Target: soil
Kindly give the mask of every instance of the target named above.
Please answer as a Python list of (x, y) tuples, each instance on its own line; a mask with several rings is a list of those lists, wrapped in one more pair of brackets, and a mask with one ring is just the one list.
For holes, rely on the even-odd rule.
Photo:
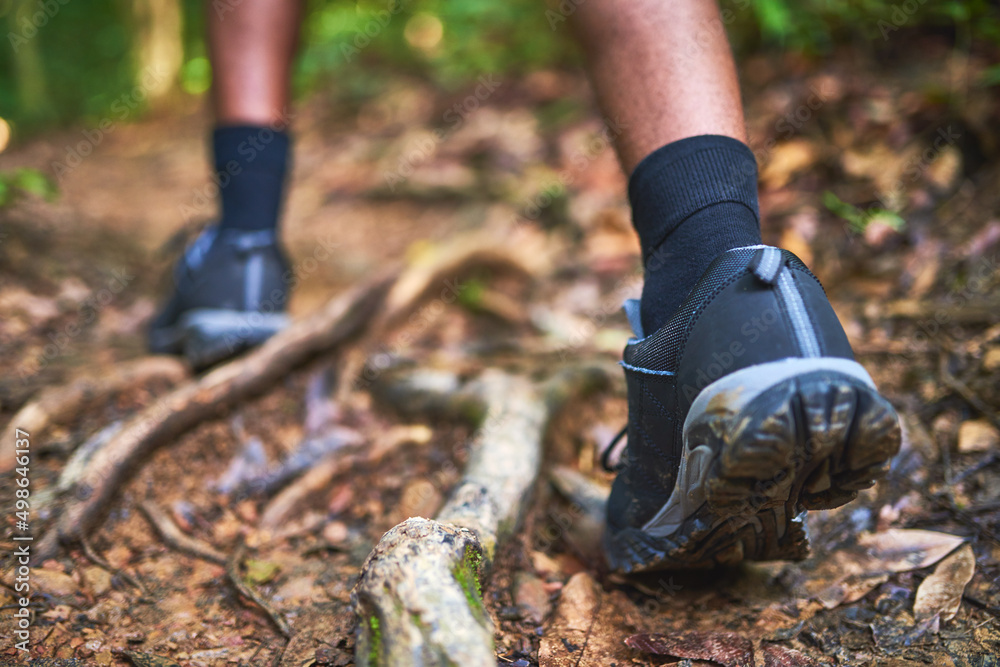
[[(671, 664), (697, 655), (653, 655), (633, 635), (701, 632), (732, 648), (741, 637), (755, 643), (757, 658), (777, 644), (787, 664), (992, 665), (1000, 651), (1000, 445), (995, 438), (1000, 421), (1000, 116), (996, 89), (970, 85), (987, 62), (927, 38), (896, 64), (876, 64), (851, 51), (823, 61), (761, 55), (741, 64), (751, 142), (760, 162), (764, 242), (787, 246), (811, 266), (825, 285), (859, 358), (905, 419), (906, 440), (888, 478), (844, 508), (809, 515), (814, 556), (800, 563), (749, 564), (722, 573), (671, 572), (628, 580), (607, 574), (579, 511), (542, 479), (518, 536), (502, 547), (482, 595), (495, 624), (498, 665)], [(471, 432), (462, 423), (409, 422), (362, 391), (343, 391), (345, 355), (337, 352), (290, 373), (263, 396), (202, 424), (153, 454), (132, 476), (85, 550), (73, 547), (35, 569), (31, 657), (50, 665), (127, 665), (153, 654), (182, 665), (352, 665), (355, 621), (348, 599), (361, 563), (382, 534), (407, 516), (432, 516), (460, 474)], [(455, 127), (443, 115), (464, 97), (407, 77), (387, 81), (381, 93), (359, 104), (320, 93), (303, 102), (296, 119), (295, 170), (282, 234), (301, 276), (290, 309), (299, 318), (385, 265), (414, 259), (457, 235), (482, 228), (501, 232), (513, 248), (541, 257), (534, 279), (482, 274), (461, 284), (454, 304), (432, 303), (387, 337), (379, 353), (401, 361), (471, 373), (488, 366), (525, 369), (539, 376), (577, 360), (616, 361), (630, 332), (619, 305), (641, 289), (641, 265), (620, 171), (585, 81), (578, 73), (547, 71), (510, 79)], [(144, 330), (182, 243), (213, 215), (205, 142), (207, 115), (184, 105), (109, 131), (61, 181), (58, 201), (25, 200), (1, 212), (0, 259), (0, 410), (4, 424), (43, 388), (101, 374), (144, 353)], [(281, 460), (308, 435), (307, 419), (320, 405), (337, 406), (324, 428), (348, 429), (365, 443), (393, 437), (404, 442), (381, 462), (344, 471), (276, 534), (257, 525), (269, 498), (257, 491), (224, 495), (217, 487), (224, 472), (258, 440), (271, 464)], [(169, 391), (169, 383), (157, 380), (124, 391), (32, 436), (31, 489), (34, 498), (52, 486), (75, 447)], [(562, 412), (548, 430), (546, 467), (567, 466), (608, 485), (597, 456), (627, 418), (624, 394), (616, 390), (580, 400)], [(243, 574), (293, 630), (289, 642), (262, 610), (235, 592), (223, 566), (169, 549), (138, 508), (146, 500), (164, 509), (183, 530), (229, 556), (244, 542)], [(956, 547), (940, 535), (959, 536), (971, 549), (974, 572), (952, 617), (945, 603), (927, 618), (914, 611), (918, 588)], [(0, 154), (0, 170), (31, 165), (48, 172), (87, 137), (77, 128), (34, 139)], [(13, 510), (9, 511), (2, 552), (0, 660), (14, 665), (25, 657), (14, 646)], [(823, 206), (826, 192), (864, 208), (877, 203), (902, 213), (901, 230), (877, 214), (860, 230)], [(38, 536), (59, 510), (58, 503), (32, 516), (31, 533)], [(0, 482), (4, 503), (13, 508), (14, 474)], [(941, 565), (941, 579), (960, 583), (962, 567)], [(871, 547), (873, 534), (893, 540), (891, 550)], [(312, 405), (305, 399), (311, 386), (324, 388)], [(730, 664), (711, 651), (700, 658)]]

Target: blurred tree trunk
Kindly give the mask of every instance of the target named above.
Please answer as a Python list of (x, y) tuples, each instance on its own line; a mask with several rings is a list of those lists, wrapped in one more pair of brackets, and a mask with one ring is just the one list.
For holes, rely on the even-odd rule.
[(183, 18), (179, 0), (131, 0), (137, 67), (137, 82), (146, 89), (151, 105), (165, 97), (175, 87), (183, 61)]
[(48, 90), (47, 78), (42, 60), (37, 37), (40, 27), (36, 23), (34, 16), (38, 9), (37, 0), (15, 0), (13, 11), (8, 16), (10, 34), (16, 37), (10, 39), (14, 57), (18, 103), (23, 113), (32, 116), (35, 121), (51, 118), (54, 108)]

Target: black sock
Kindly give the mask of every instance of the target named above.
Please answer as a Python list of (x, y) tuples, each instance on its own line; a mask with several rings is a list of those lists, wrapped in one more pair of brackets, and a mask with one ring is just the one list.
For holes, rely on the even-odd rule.
[(645, 335), (650, 335), (663, 326), (681, 304), (714, 258), (729, 249), (761, 243), (757, 189), (757, 167), (755, 158), (749, 147), (736, 139), (717, 135), (703, 135), (683, 139), (661, 147), (642, 160), (629, 179), (629, 192), (634, 224), (641, 241), (645, 271), (645, 280), (641, 301), (641, 319)]
[(213, 147), (221, 204), (220, 229), (238, 229), (251, 230), (276, 229), (282, 201), (289, 155), (289, 135), (283, 131), (277, 131), (265, 126), (242, 125), (218, 127), (213, 134)]

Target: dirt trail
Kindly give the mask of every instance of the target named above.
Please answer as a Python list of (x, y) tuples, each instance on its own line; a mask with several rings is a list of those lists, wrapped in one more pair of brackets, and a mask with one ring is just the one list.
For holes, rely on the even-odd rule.
[[(969, 88), (961, 114), (944, 105), (932, 89), (954, 87), (953, 66), (931, 43), (920, 58), (889, 72), (840, 56), (825, 64), (760, 57), (743, 64), (750, 132), (761, 163), (765, 240), (793, 249), (821, 276), (863, 364), (906, 418), (907, 439), (888, 480), (842, 509), (810, 516), (815, 555), (802, 563), (755, 564), (719, 574), (666, 573), (628, 582), (607, 575), (593, 549), (591, 520), (542, 481), (522, 530), (500, 553), (483, 597), (497, 627), (498, 665), (666, 664), (685, 657), (730, 664), (717, 647), (735, 651), (748, 641), (759, 664), (987, 664), (1000, 650), (1000, 457), (1000, 329), (997, 325), (1000, 247), (997, 95), (989, 88)], [(184, 665), (352, 664), (354, 639), (349, 595), (362, 560), (385, 531), (409, 516), (432, 517), (463, 470), (471, 434), (464, 423), (400, 417), (350, 387), (363, 359), (336, 354), (294, 372), (262, 396), (203, 424), (152, 456), (124, 487), (103, 526), (87, 542), (36, 569), (34, 656), (103, 665), (129, 665), (125, 650), (162, 656)], [(433, 300), (378, 343), (370, 362), (410, 360), (472, 376), (486, 365), (536, 371), (579, 359), (615, 362), (629, 333), (619, 303), (640, 288), (638, 247), (628, 221), (623, 179), (580, 76), (545, 71), (511, 82), (453, 127), (443, 114), (464, 99), (405, 78), (389, 82), (382, 93), (356, 107), (317, 96), (298, 115), (294, 177), (283, 234), (301, 278), (291, 310), (299, 318), (358, 280), (393, 262), (418, 261), (459, 233), (485, 229), (539, 261), (535, 279), (483, 271), (450, 287), (457, 298)], [(28, 201), (0, 213), (4, 235), (0, 244), (0, 407), (4, 422), (42, 389), (82, 376), (100, 378), (117, 364), (142, 356), (142, 333), (183, 229), (209, 219), (204, 116), (190, 111), (114, 127), (63, 179), (58, 203)], [(336, 474), (277, 532), (259, 527), (269, 497), (233, 482), (286, 458), (309, 434), (371, 444), (392, 442), (392, 454)], [(33, 434), (32, 493), (43, 497), (80, 444), (162, 396), (176, 378), (155, 377), (107, 397)], [(614, 389), (576, 402), (549, 430), (545, 469), (566, 466), (606, 485), (595, 455), (625, 420), (625, 396)], [(224, 565), (169, 549), (139, 508), (144, 501), (161, 508), (182, 531), (230, 557), (245, 542), (241, 575), (292, 628), (289, 642), (261, 609), (234, 591)], [(0, 168), (51, 165), (89, 135), (76, 129), (39, 139), (0, 155)], [(852, 203), (886, 202), (904, 212), (901, 232), (878, 216), (862, 231), (822, 205), (827, 190)], [(0, 607), (13, 604), (11, 540), (4, 537)], [(14, 659), (12, 618), (0, 617), (0, 657)], [(12, 479), (4, 479), (0, 497), (13, 498)], [(52, 512), (33, 517), (38, 535)]]

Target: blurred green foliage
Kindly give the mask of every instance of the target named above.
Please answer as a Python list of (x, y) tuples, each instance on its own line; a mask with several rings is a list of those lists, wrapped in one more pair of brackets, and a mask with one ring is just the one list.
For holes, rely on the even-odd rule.
[(7, 171), (0, 171), (0, 208), (4, 208), (26, 195), (35, 195), (50, 201), (55, 199), (58, 195), (58, 190), (54, 182), (48, 176), (35, 169), (21, 168)]
[[(484, 74), (514, 73), (540, 67), (565, 67), (579, 61), (566, 17), (580, 0), (401, 0), (308, 0), (302, 50), (294, 77), (298, 94), (324, 87), (342, 99), (365, 98), (377, 92), (389, 72), (425, 77), (446, 88), (460, 88)], [(141, 66), (138, 50), (137, 10), (152, 0), (0, 0), (0, 22), (6, 29), (8, 45), (0, 49), (0, 117), (10, 121), (17, 137), (55, 125), (82, 122), (89, 125), (109, 116), (115, 102), (137, 90)], [(787, 49), (821, 55), (840, 43), (874, 51), (905, 47), (905, 31), (924, 29), (939, 31), (952, 38), (958, 49), (982, 42), (1000, 46), (1000, 8), (995, 0), (902, 0), (893, 3), (876, 0), (718, 0), (738, 54), (765, 49)], [(211, 77), (203, 36), (206, 13), (241, 0), (156, 0), (181, 3), (183, 31), (174, 37), (185, 53), (177, 78), (178, 90), (197, 96), (210, 87)], [(1000, 76), (995, 70), (983, 79), (983, 85), (996, 85)]]
[(874, 222), (878, 222), (898, 231), (905, 227), (905, 220), (896, 212), (876, 206), (872, 206), (865, 210), (844, 201), (831, 191), (826, 191), (823, 196), (823, 204), (831, 212), (845, 221), (850, 231), (855, 234), (864, 234), (867, 228)]

